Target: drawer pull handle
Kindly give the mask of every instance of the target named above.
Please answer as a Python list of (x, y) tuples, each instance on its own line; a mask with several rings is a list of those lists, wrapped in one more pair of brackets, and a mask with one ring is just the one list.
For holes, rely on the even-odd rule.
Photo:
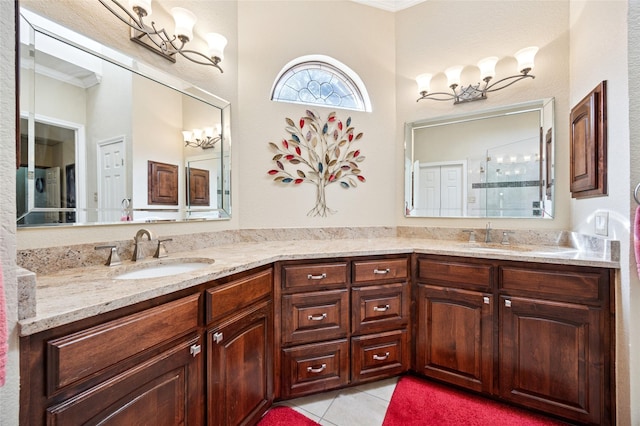
[(380, 355), (374, 354), (373, 356), (373, 360), (380, 361), (387, 360), (389, 357), (390, 353), (388, 352), (387, 351), (384, 355)]
[(373, 307), (374, 312), (384, 312), (390, 309), (390, 305), (388, 304), (384, 305), (376, 306)]
[(307, 278), (309, 279), (307, 280), (319, 280), (323, 279), (327, 277), (326, 273), (322, 273), (321, 275), (316, 275), (308, 274)]
[(320, 373), (326, 369), (326, 364), (323, 364), (319, 367), (315, 367), (317, 368), (311, 367), (307, 367), (307, 372), (314, 373)]
[(201, 345), (197, 344), (195, 344), (190, 347), (190, 354), (194, 357), (196, 357), (201, 351)]
[(483, 303), (486, 304), (490, 304), (490, 298), (485, 296), (484, 298), (483, 296)]
[(327, 318), (327, 314), (325, 313), (321, 314), (323, 315), (319, 315), (313, 316), (315, 315), (310, 315), (308, 316), (308, 320), (315, 321), (321, 321)]
[(511, 300), (505, 300), (505, 307), (509, 308), (510, 306), (511, 308)]
[(381, 275), (385, 275), (390, 273), (391, 272), (389, 268), (383, 269), (385, 270), (377, 269), (378, 268), (374, 269), (374, 274)]
[(213, 334), (213, 341), (217, 344), (219, 344), (223, 339), (223, 333), (221, 332), (217, 332)]

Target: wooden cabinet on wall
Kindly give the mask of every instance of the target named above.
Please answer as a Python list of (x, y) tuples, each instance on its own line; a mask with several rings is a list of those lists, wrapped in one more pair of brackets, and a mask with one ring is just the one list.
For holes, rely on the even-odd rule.
[(416, 371), (424, 375), (495, 396), (526, 407), (585, 424), (614, 424), (612, 408), (613, 389), (612, 374), (613, 351), (611, 294), (612, 270), (600, 268), (471, 259), (464, 258), (418, 255), (416, 262)]
[(177, 425), (228, 425), (255, 424), (270, 405), (273, 397), (273, 322), (272, 301), (273, 273), (270, 267), (212, 282), (115, 311), (21, 338), (21, 394), (20, 421), (21, 425), (130, 424)]
[(408, 369), (410, 360), (408, 327), (410, 314), (409, 261), (408, 256), (359, 259), (335, 259), (323, 261), (283, 262), (276, 267), (276, 303), (276, 335), (277, 345), (276, 370), (280, 372), (276, 394), (285, 399), (396, 375)]

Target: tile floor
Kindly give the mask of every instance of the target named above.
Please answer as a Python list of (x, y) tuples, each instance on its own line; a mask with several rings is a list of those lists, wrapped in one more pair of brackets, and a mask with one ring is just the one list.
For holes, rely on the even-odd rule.
[(382, 425), (383, 420), (397, 382), (398, 377), (365, 384), (350, 388), (332, 391), (282, 402), (277, 405), (286, 405), (324, 426), (378, 426)]

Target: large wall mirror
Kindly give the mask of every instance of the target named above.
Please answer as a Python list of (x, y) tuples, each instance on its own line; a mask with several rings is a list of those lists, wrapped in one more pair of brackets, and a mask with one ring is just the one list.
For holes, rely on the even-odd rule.
[(553, 218), (554, 178), (554, 102), (551, 98), (484, 111), (431, 119), (405, 124), (405, 216), (410, 217)]
[(165, 221), (229, 219), (231, 210), (230, 177), (230, 106), (227, 101), (172, 76), (149, 67), (21, 8), (20, 31), (20, 144), (16, 185), (17, 222), (19, 227)]

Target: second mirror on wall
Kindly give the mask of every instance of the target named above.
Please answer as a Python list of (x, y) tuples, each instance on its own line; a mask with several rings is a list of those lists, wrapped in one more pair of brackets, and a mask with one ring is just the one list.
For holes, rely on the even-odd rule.
[(553, 99), (545, 99), (485, 111), (419, 121), (407, 124), (405, 130), (405, 216), (410, 217), (553, 218), (554, 166)]

